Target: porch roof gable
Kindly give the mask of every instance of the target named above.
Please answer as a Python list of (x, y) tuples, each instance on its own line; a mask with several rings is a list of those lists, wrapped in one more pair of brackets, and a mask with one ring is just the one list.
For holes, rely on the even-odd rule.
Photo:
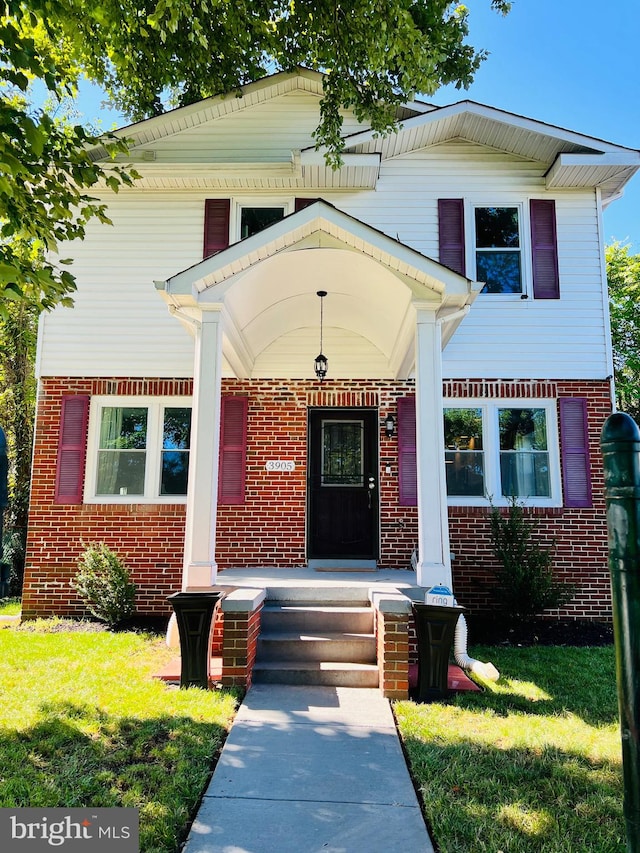
[(345, 213), (326, 201), (319, 200), (255, 234), (242, 240), (157, 284), (158, 288), (174, 296), (192, 295), (196, 300), (207, 291), (209, 300), (222, 299), (237, 275), (282, 252), (309, 249), (332, 248), (356, 252), (371, 258), (391, 271), (411, 288), (415, 298), (442, 300), (446, 297), (467, 297), (475, 289), (471, 280), (356, 218)]
[(320, 200), (156, 285), (172, 311), (196, 319), (202, 311), (213, 309), (225, 313), (223, 354), (234, 375), (245, 377), (304, 376), (316, 353), (319, 311), (318, 291), (328, 291), (325, 315), (325, 340), (331, 341), (333, 377), (399, 378), (408, 376), (413, 369), (417, 309), (424, 309), (443, 325), (442, 343), (447, 343), (482, 286), (327, 203)]

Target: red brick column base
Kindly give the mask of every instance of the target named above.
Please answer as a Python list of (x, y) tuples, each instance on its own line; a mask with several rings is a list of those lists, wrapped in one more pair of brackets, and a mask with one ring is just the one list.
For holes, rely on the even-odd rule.
[(411, 614), (411, 602), (400, 593), (373, 593), (371, 597), (376, 616), (377, 657), (380, 674), (379, 686), (385, 698), (394, 699), (407, 699), (409, 687), (409, 621)]
[(220, 606), (223, 616), (222, 663), (222, 686), (238, 686), (247, 689), (251, 686), (251, 678), (257, 650), (257, 641), (260, 631), (260, 620), (265, 594), (265, 590), (247, 589), (236, 589), (223, 599)]

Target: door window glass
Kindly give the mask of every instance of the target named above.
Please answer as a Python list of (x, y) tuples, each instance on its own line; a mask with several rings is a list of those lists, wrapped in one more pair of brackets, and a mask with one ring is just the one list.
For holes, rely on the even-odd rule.
[(328, 485), (363, 486), (363, 425), (361, 421), (336, 421), (324, 420), (322, 424), (322, 485)]

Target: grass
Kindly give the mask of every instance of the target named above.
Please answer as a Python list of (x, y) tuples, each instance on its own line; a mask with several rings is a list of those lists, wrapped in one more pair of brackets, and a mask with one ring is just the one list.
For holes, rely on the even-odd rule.
[(20, 598), (4, 598), (0, 600), (0, 616), (9, 616), (18, 615), (21, 611), (21, 602)]
[(116, 806), (140, 808), (140, 853), (176, 853), (234, 715), (238, 697), (235, 693), (171, 688), (150, 676), (172, 656), (161, 638), (130, 632), (115, 633), (100, 631), (90, 624), (79, 630), (63, 620), (46, 620), (2, 630), (0, 665), (0, 807), (111, 807)]
[(394, 709), (414, 780), (422, 795), (426, 817), (440, 853), (568, 853), (625, 853), (625, 835), (622, 813), (621, 744), (616, 694), (614, 648), (534, 648), (474, 649), (475, 657), (493, 662), (501, 672), (501, 680), (481, 694), (458, 694), (448, 703), (417, 704), (409, 701), (396, 703)]

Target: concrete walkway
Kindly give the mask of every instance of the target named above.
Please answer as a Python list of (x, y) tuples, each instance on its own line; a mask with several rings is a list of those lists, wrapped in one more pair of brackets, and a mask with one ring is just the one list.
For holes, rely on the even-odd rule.
[(242, 703), (182, 853), (374, 853), (405, 851), (412, 853), (434, 853), (402, 752), (388, 700), (376, 689), (272, 685), (253, 685)]

